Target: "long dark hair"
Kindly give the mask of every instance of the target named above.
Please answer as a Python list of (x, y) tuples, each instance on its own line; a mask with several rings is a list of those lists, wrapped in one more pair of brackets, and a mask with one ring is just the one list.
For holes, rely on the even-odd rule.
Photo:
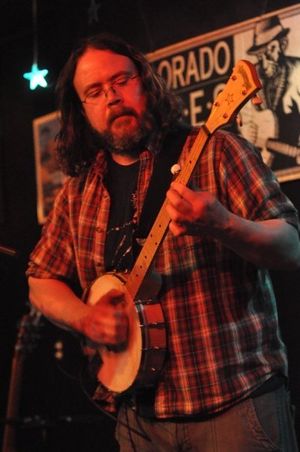
[(106, 33), (102, 33), (83, 40), (79, 46), (72, 52), (59, 77), (56, 88), (59, 109), (61, 116), (61, 127), (57, 139), (57, 149), (59, 162), (64, 172), (69, 175), (76, 176), (80, 174), (90, 166), (99, 150), (99, 144), (95, 138), (95, 134), (88, 122), (83, 115), (82, 106), (73, 85), (73, 80), (78, 60), (89, 47), (102, 50), (109, 50), (115, 53), (126, 56), (132, 60), (138, 70), (147, 98), (147, 107), (155, 122), (155, 127), (163, 136), (166, 131), (181, 119), (181, 106), (180, 102), (167, 88), (162, 78), (154, 72), (150, 64), (142, 53), (118, 37)]

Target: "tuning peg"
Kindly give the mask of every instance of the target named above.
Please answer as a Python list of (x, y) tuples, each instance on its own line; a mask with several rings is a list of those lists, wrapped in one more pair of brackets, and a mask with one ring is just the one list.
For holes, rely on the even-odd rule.
[(180, 173), (181, 169), (180, 165), (177, 163), (178, 164), (174, 164), (171, 168), (170, 170), (173, 175), (178, 175)]
[(254, 105), (258, 105), (262, 104), (263, 101), (262, 100), (260, 96), (256, 95), (251, 99), (251, 100), (253, 104)]

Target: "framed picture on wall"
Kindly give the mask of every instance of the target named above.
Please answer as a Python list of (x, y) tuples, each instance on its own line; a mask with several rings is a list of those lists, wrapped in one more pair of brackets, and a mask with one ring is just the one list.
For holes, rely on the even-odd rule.
[(59, 119), (58, 112), (52, 112), (52, 113), (39, 117), (33, 120), (34, 147), (35, 155), (36, 178), (37, 188), (37, 217), (40, 224), (44, 223), (52, 207), (55, 196), (63, 184), (64, 176), (58, 165), (56, 158), (56, 137), (59, 130)]

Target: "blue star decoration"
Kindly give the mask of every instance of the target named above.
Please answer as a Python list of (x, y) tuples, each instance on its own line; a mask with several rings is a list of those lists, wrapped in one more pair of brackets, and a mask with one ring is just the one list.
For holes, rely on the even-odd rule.
[(44, 88), (47, 87), (47, 82), (44, 77), (48, 74), (48, 70), (46, 69), (39, 69), (36, 63), (34, 63), (31, 68), (31, 72), (24, 73), (23, 76), (26, 79), (30, 81), (30, 89), (33, 90), (38, 86), (40, 86)]

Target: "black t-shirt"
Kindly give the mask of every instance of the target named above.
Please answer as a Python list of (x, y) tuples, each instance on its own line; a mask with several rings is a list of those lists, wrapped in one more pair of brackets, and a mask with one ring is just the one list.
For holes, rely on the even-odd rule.
[(105, 179), (105, 183), (111, 198), (111, 202), (105, 247), (105, 254), (104, 258), (106, 271), (110, 271), (115, 270), (120, 272), (130, 270), (134, 262), (134, 236), (136, 225), (134, 220), (136, 209), (136, 196), (137, 182), (139, 167), (139, 161), (132, 164), (124, 166), (117, 163), (113, 160), (109, 158), (107, 175)]

